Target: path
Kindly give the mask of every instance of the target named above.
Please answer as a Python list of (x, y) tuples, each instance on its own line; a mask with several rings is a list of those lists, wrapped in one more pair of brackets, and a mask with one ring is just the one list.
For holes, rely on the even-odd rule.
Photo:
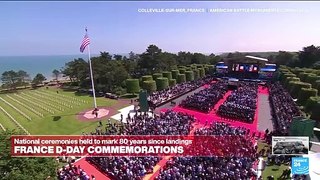
[(80, 165), (81, 169), (83, 169), (90, 177), (91, 179), (91, 175), (94, 175), (96, 179), (97, 180), (109, 180), (111, 179), (107, 177), (104, 173), (100, 172), (97, 168), (93, 166), (88, 162), (84, 159), (86, 158), (83, 158), (79, 160), (75, 163), (73, 164), (77, 166)]

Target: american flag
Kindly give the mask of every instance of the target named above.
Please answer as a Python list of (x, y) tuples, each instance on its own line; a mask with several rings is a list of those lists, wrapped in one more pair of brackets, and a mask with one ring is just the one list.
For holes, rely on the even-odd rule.
[(90, 44), (90, 40), (87, 34), (87, 29), (85, 29), (86, 31), (86, 33), (80, 47), (80, 52), (84, 52), (85, 48)]

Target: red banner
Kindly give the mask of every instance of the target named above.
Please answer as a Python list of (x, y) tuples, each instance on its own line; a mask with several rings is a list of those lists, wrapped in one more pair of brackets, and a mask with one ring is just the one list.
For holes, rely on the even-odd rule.
[(92, 156), (164, 156), (170, 155), (179, 156), (201, 156), (205, 157), (212, 156), (235, 156), (239, 157), (248, 156), (255, 151), (252, 142), (244, 136), (11, 136), (11, 155), (14, 157), (43, 157), (72, 156), (83, 156), (87, 155)]

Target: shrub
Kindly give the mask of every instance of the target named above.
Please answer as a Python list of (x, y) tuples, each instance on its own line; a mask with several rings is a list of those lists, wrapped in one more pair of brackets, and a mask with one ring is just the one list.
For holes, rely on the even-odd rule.
[(320, 90), (320, 80), (317, 80), (315, 83), (315, 87), (319, 92)]
[(142, 76), (142, 82), (147, 81), (152, 81), (153, 79), (154, 78), (150, 75), (145, 75), (147, 76)]
[(318, 102), (320, 102), (320, 97), (318, 96), (314, 96), (310, 97), (307, 101), (305, 105), (305, 111), (309, 113), (311, 113), (313, 109)]
[(201, 64), (197, 64), (196, 67), (199, 68), (203, 68), (203, 65)]
[(156, 84), (158, 92), (159, 91), (165, 89), (169, 87), (169, 83), (168, 78), (163, 78), (165, 77), (156, 79)]
[(293, 98), (298, 98), (299, 93), (302, 87), (303, 88), (307, 88), (307, 89), (311, 88), (311, 84), (307, 83), (301, 82), (294, 81), (296, 82), (291, 82), (289, 83), (290, 89), (290, 93)]
[(311, 84), (312, 84), (313, 89), (314, 88), (318, 88), (316, 86), (316, 81), (319, 80), (320, 80), (320, 76), (318, 76), (314, 74), (310, 74), (307, 78), (306, 82), (307, 82)]
[(205, 66), (207, 67), (204, 67), (205, 73), (206, 75), (209, 74), (209, 67)]
[(143, 84), (143, 89), (144, 89), (149, 93), (155, 92), (157, 90), (156, 81), (152, 80), (148, 81), (144, 81)]
[(198, 68), (199, 72), (199, 74), (200, 78), (206, 77), (205, 76), (205, 72), (204, 68)]
[(310, 74), (310, 73), (303, 72), (305, 73), (301, 73), (300, 72), (299, 77), (301, 80), (301, 81), (306, 82), (307, 78)]
[(163, 77), (162, 74), (163, 73), (154, 73), (153, 76), (153, 80), (157, 80), (159, 78)]
[(184, 68), (182, 69), (181, 67), (179, 70), (180, 75), (181, 74), (185, 74), (186, 69)]
[(137, 79), (127, 79), (126, 81), (126, 85), (127, 93), (136, 93), (140, 91), (139, 80)]
[(288, 77), (285, 82), (284, 87), (287, 89), (289, 89), (289, 83), (292, 82), (299, 82), (300, 80), (300, 78), (294, 77)]
[(169, 82), (169, 86), (175, 86), (176, 84), (176, 79), (170, 79)]
[(186, 78), (185, 74), (178, 74), (177, 83), (179, 84), (185, 82), (186, 82)]
[(166, 71), (162, 73), (164, 75), (162, 76), (168, 78), (168, 80), (172, 79), (172, 73), (167, 71)]
[(301, 88), (301, 89), (298, 96), (298, 103), (303, 104), (301, 105), (305, 105), (308, 99), (313, 96), (317, 96), (318, 91), (316, 89), (310, 88)]
[(172, 73), (172, 77), (173, 79), (177, 79), (179, 72), (179, 70), (173, 70), (171, 71)]
[(194, 70), (193, 69), (194, 75), (194, 80), (198, 80), (200, 78), (200, 74), (198, 69)]
[(186, 77), (186, 81), (193, 81), (194, 80), (194, 76), (193, 71), (186, 71), (185, 73)]
[(285, 73), (280, 75), (280, 79), (282, 84), (285, 84), (286, 79), (290, 77), (296, 77), (296, 75), (291, 73)]
[(320, 102), (317, 102), (314, 106), (311, 113), (311, 117), (309, 117), (313, 120), (315, 120), (319, 122), (320, 120), (320, 109), (319, 111), (320, 107)]

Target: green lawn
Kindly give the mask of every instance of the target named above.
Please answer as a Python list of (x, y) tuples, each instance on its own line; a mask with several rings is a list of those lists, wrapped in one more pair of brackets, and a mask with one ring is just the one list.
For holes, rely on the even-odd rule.
[[(284, 165), (280, 165), (282, 166), (278, 167), (274, 165), (275, 166), (266, 166), (265, 170), (264, 170), (262, 175), (263, 177), (263, 179), (267, 179), (267, 177), (271, 175), (276, 179), (278, 179), (281, 175), (283, 171), (284, 170), (288, 168), (288, 166)], [(289, 177), (288, 180), (290, 179)]]
[[(283, 170), (287, 169), (289, 167), (286, 165), (281, 164), (283, 165), (279, 166), (274, 165), (270, 166), (266, 166), (263, 172), (262, 171), (262, 175), (263, 179), (267, 179), (267, 177), (271, 175), (276, 179), (278, 179), (282, 174)], [(269, 146), (267, 143), (262, 142), (258, 142), (258, 153), (261, 149), (266, 148)], [(266, 156), (264, 159), (265, 160), (267, 160)]]
[[(95, 129), (98, 123), (99, 122), (93, 121), (89, 122), (76, 119), (76, 114), (82, 111), (93, 107), (93, 102), (92, 97), (84, 95), (81, 96), (77, 95), (73, 92), (68, 92), (59, 90), (59, 94), (56, 93), (57, 89), (53, 88), (47, 89), (44, 88), (36, 90), (23, 90), (16, 93), (0, 94), (0, 97), (18, 109), (24, 114), (30, 117), (32, 121), (30, 121), (20, 113), (9, 105), (0, 100), (0, 106), (6, 110), (17, 121), (32, 134), (44, 135), (49, 134), (57, 135), (62, 134), (80, 134), (83, 132), (88, 132)], [(11, 129), (18, 128), (0, 109), (0, 123), (6, 128)], [(110, 107), (116, 103), (116, 101), (104, 98), (97, 98), (97, 102), (98, 106), (103, 106)]]

